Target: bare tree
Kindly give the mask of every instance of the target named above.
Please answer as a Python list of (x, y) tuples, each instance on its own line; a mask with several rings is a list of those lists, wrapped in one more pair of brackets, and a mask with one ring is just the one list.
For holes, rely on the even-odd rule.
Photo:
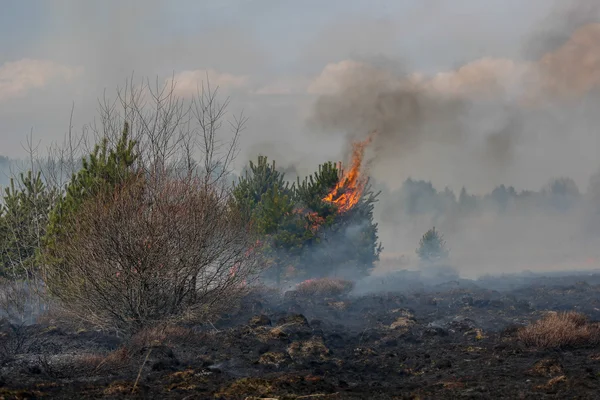
[(202, 176), (206, 184), (224, 184), (239, 150), (239, 138), (248, 119), (242, 114), (229, 116), (228, 111), (230, 100), (219, 101), (219, 87), (212, 88), (208, 79), (200, 85), (194, 98), (186, 99), (177, 95), (176, 81), (172, 78), (161, 84), (158, 80), (152, 85), (149, 80), (143, 80), (141, 84), (134, 86), (132, 77), (122, 88), (117, 88), (117, 96), (115, 100), (110, 100), (105, 96), (99, 103), (99, 120), (90, 126), (90, 130), (96, 142), (105, 137), (111, 143), (116, 143), (120, 137), (124, 122), (129, 123), (132, 139), (138, 144), (137, 152), (141, 156), (139, 166), (150, 176), (158, 177), (163, 174), (193, 177)]
[(162, 179), (159, 186), (148, 187), (148, 178), (139, 177), (116, 190), (114, 194), (101, 195), (87, 202), (77, 214), (71, 234), (58, 246), (63, 262), (49, 271), (47, 277), (49, 289), (73, 315), (96, 325), (128, 333), (159, 323), (183, 319), (202, 320), (215, 315), (235, 304), (235, 300), (242, 294), (257, 270), (257, 256), (251, 250), (252, 238), (242, 221), (213, 188), (205, 186), (201, 179), (187, 180), (179, 178)]
[[(125, 125), (135, 145), (137, 158), (122, 186), (116, 187), (114, 192), (101, 191), (91, 197), (69, 218), (63, 221), (68, 227), (55, 241), (51, 256), (45, 258), (44, 279), (47, 290), (70, 314), (99, 326), (129, 333), (156, 323), (184, 319), (204, 319), (233, 305), (257, 273), (258, 255), (252, 250), (253, 238), (242, 219), (229, 207), (230, 183), (228, 177), (238, 150), (239, 136), (247, 122), (243, 114), (227, 119), (228, 98), (223, 104), (218, 101), (218, 90), (203, 84), (194, 99), (188, 100), (177, 96), (173, 79), (152, 87), (147, 79), (137, 86), (128, 82), (113, 102), (104, 97), (99, 104), (99, 120), (90, 125), (88, 131), (74, 142), (72, 135), (58, 153), (60, 171), (77, 164), (73, 154), (88, 146), (90, 135), (96, 143), (105, 139), (110, 146), (117, 145)], [(56, 183), (61, 173), (50, 174)]]

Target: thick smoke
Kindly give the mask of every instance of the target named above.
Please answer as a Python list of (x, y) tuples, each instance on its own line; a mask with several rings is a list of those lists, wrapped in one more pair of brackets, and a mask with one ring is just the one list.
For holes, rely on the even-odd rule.
[[(597, 206), (598, 194), (598, 127), (600, 123), (598, 108), (600, 76), (600, 24), (596, 23), (600, 7), (594, 2), (576, 2), (575, 6), (561, 9), (564, 20), (552, 15), (528, 42), (532, 49), (520, 60), (485, 58), (466, 63), (455, 70), (430, 75), (411, 73), (375, 62), (347, 61), (332, 65), (314, 82), (312, 90), (319, 95), (308, 123), (324, 135), (345, 134), (349, 141), (362, 138), (372, 130), (378, 131), (371, 155), (371, 174), (383, 190), (377, 210), (382, 239), (387, 249), (388, 266), (415, 266), (415, 250), (420, 235), (434, 225), (444, 232), (452, 249), (453, 261), (462, 273), (470, 275), (522, 271), (598, 267), (600, 232)], [(482, 204), (492, 204), (495, 197), (503, 205), (499, 208), (486, 206), (476, 212), (466, 213), (462, 208), (469, 197), (457, 196), (464, 185), (472, 193), (479, 193)], [(547, 182), (562, 176), (570, 177), (568, 186), (578, 200), (566, 204), (564, 198), (550, 196), (550, 200), (539, 200), (561, 184)], [(436, 192), (438, 205), (446, 197), (448, 206), (428, 207), (425, 192)], [(408, 177), (434, 182), (416, 188), (406, 184)], [(409, 200), (411, 190), (422, 191), (421, 198)], [(418, 213), (409, 209), (420, 206), (426, 210)], [(546, 202), (562, 205), (550, 208)]]
[[(445, 234), (460, 272), (492, 272), (563, 265), (593, 257), (600, 231), (600, 186), (598, 176), (600, 139), (597, 85), (600, 81), (600, 2), (593, 0), (465, 2), (422, 1), (412, 8), (403, 2), (389, 2), (388, 7), (357, 6), (339, 7), (285, 5), (264, 11), (252, 1), (178, 8), (156, 1), (89, 3), (55, 0), (46, 7), (53, 23), (39, 29), (39, 36), (29, 44), (19, 42), (5, 61), (50, 60), (83, 73), (67, 86), (59, 79), (48, 87), (2, 103), (2, 153), (22, 157), (20, 141), (33, 127), (36, 138), (60, 141), (67, 127), (73, 101), (76, 105), (73, 124), (76, 130), (94, 119), (98, 97), (121, 84), (134, 71), (136, 77), (158, 76), (161, 82), (175, 73), (186, 96), (210, 72), (214, 83), (222, 84), (223, 95), (231, 95), (233, 114), (243, 108), (250, 118), (239, 161), (240, 167), (261, 153), (275, 159), (290, 179), (310, 174), (321, 161), (336, 160), (349, 150), (351, 140), (360, 139), (376, 128), (379, 132), (368, 154), (371, 177), (383, 191), (375, 208), (388, 258), (404, 255), (394, 266), (411, 264), (420, 235), (434, 224)], [(464, 214), (460, 209), (461, 187), (467, 188), (466, 204), (472, 194), (491, 194), (498, 185), (537, 192), (553, 178), (564, 176), (572, 178), (583, 197), (562, 214), (535, 206), (504, 211), (490, 210)], [(412, 185), (408, 192), (435, 191), (447, 206), (427, 208), (428, 200), (408, 201), (402, 186), (408, 177), (433, 183), (429, 186)], [(3, 79), (20, 86), (22, 76), (2, 64)], [(273, 35), (273, 22), (289, 30), (289, 35)], [(35, 69), (24, 77), (37, 83), (41, 74)], [(299, 26), (289, 18), (306, 18)], [(426, 210), (415, 214), (406, 209)]]
[(573, 33), (583, 26), (600, 21), (600, 3), (595, 0), (572, 0), (570, 1), (555, 1), (553, 10), (546, 16), (542, 20), (524, 46), (524, 57), (532, 59), (536, 59), (541, 57), (545, 54), (552, 51), (569, 40)]
[(413, 151), (424, 141), (436, 141), (454, 143), (460, 140), (462, 132), (460, 119), (467, 111), (465, 102), (455, 97), (444, 98), (439, 96), (433, 96), (408, 80), (375, 66), (358, 63), (349, 63), (341, 72), (336, 83), (341, 88), (330, 94), (325, 94), (316, 101), (315, 112), (312, 121), (316, 128), (347, 132), (352, 139), (356, 139), (373, 130), (377, 130), (376, 148), (382, 153), (379, 157), (384, 158), (393, 154), (400, 154)]

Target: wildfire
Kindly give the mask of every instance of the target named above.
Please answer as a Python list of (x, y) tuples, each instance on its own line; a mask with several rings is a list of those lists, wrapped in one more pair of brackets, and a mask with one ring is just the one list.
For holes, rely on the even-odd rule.
[[(342, 169), (341, 162), (337, 164), (340, 177), (336, 186), (321, 200), (331, 203), (336, 204), (338, 213), (344, 213), (352, 209), (359, 201), (364, 191), (367, 181), (365, 177), (361, 175), (361, 171), (365, 149), (372, 141), (376, 133), (374, 130), (365, 140), (353, 142), (352, 147), (353, 149), (350, 169), (346, 172)], [(306, 215), (310, 228), (313, 232), (318, 230), (324, 221), (323, 217), (319, 216), (317, 212), (308, 212), (304, 209), (295, 209), (294, 213)]]
[(376, 132), (372, 132), (364, 141), (358, 141), (353, 143), (352, 159), (350, 168), (347, 173), (340, 169), (341, 177), (336, 186), (323, 200), (324, 201), (336, 204), (338, 207), (338, 212), (343, 213), (348, 211), (354, 207), (359, 201), (363, 193), (367, 181), (361, 174), (361, 169), (366, 147), (370, 144)]

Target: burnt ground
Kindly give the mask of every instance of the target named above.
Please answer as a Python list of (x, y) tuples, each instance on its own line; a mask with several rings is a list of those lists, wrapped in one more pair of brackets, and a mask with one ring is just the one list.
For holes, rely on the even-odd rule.
[[(166, 339), (137, 346), (110, 334), (80, 329), (69, 329), (47, 323), (23, 327), (5, 323), (1, 330), (0, 398), (69, 398), (243, 399), (264, 398), (287, 399), (419, 399), (496, 398), (519, 399), (572, 398), (595, 399), (600, 391), (600, 348), (586, 347), (546, 350), (527, 347), (515, 337), (518, 327), (538, 318), (549, 310), (577, 310), (596, 320), (600, 319), (600, 275), (570, 277), (530, 278), (522, 280), (455, 281), (431, 285), (402, 280), (398, 290), (333, 298), (305, 298), (292, 291), (282, 295), (269, 290), (252, 293), (235, 313), (207, 326), (181, 328), (170, 333)], [(391, 279), (385, 279), (380, 286), (389, 289)]]

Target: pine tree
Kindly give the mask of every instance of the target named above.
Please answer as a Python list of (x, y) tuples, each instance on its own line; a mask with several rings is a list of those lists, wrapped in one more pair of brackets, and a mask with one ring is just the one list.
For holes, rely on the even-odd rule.
[(443, 235), (433, 227), (424, 234), (421, 239), (417, 251), (416, 251), (422, 262), (435, 262), (445, 260), (449, 255), (449, 251), (446, 247), (446, 244), (443, 238)]
[(378, 243), (377, 226), (373, 221), (373, 209), (377, 195), (366, 189), (360, 201), (348, 212), (340, 212), (336, 204), (323, 200), (338, 184), (340, 173), (335, 164), (330, 162), (320, 165), (316, 172), (302, 180), (298, 179), (295, 185), (289, 185), (285, 180), (284, 174), (276, 171), (274, 162), (270, 165), (265, 157), (259, 157), (258, 164), (250, 163), (250, 167), (243, 178), (239, 180), (234, 190), (234, 203), (251, 222), (257, 234), (261, 236), (264, 245), (262, 249), (271, 265), (270, 275), (279, 283), (286, 267), (293, 266), (298, 277), (310, 277), (326, 275), (345, 269), (345, 273), (363, 275), (373, 267), (382, 249)]
[(277, 187), (278, 192), (287, 195), (291, 201), (293, 195), (289, 185), (285, 180), (285, 174), (276, 170), (275, 160), (270, 165), (266, 156), (259, 156), (256, 165), (251, 160), (249, 164), (249, 169), (245, 171), (245, 175), (238, 180), (235, 184), (233, 192), (233, 199), (234, 205), (246, 219), (252, 220), (254, 212), (261, 201), (265, 193), (270, 189)]
[(109, 193), (135, 174), (134, 166), (138, 156), (135, 149), (137, 143), (130, 138), (129, 125), (126, 121), (119, 141), (112, 146), (106, 137), (95, 146), (90, 155), (83, 159), (81, 169), (73, 175), (65, 191), (51, 211), (47, 231), (43, 239), (44, 251), (44, 262), (49, 265), (60, 261), (53, 257), (54, 247), (59, 236), (68, 234), (69, 226), (77, 221), (70, 221), (85, 200), (89, 199), (101, 193)]
[(30, 278), (36, 270), (35, 256), (40, 247), (42, 237), (45, 235), (50, 211), (56, 198), (56, 191), (48, 188), (45, 184), (39, 172), (35, 175), (31, 170), (24, 174), (20, 174), (16, 183), (15, 178), (11, 178), (9, 187), (5, 189), (5, 193), (3, 197), (3, 203), (0, 207), (0, 275), (14, 279), (23, 278)]
[(353, 277), (366, 275), (375, 265), (383, 248), (378, 241), (378, 226), (373, 219), (374, 206), (377, 200), (378, 193), (373, 193), (367, 185), (361, 198), (357, 204), (345, 213), (336, 213), (329, 224), (324, 225), (318, 241), (312, 254), (313, 259), (306, 262), (307, 267), (312, 269), (310, 275), (314, 276), (334, 274), (343, 274)]
[(341, 178), (339, 170), (335, 163), (329, 162), (319, 166), (318, 171), (306, 178), (302, 182), (298, 181), (297, 190), (299, 200), (317, 215), (319, 226), (316, 236), (307, 246), (303, 261), (303, 268), (307, 276), (322, 276), (341, 272), (351, 275), (364, 275), (374, 267), (374, 263), (378, 261), (382, 248), (378, 242), (377, 225), (373, 220), (373, 211), (376, 200), (379, 193), (373, 193), (367, 184), (359, 202), (347, 212), (341, 213), (336, 204), (323, 200), (336, 186)]
[(303, 206), (312, 211), (317, 213), (320, 217), (325, 218), (335, 214), (337, 210), (335, 205), (331, 203), (322, 200), (330, 191), (334, 189), (340, 179), (339, 174), (340, 172), (334, 163), (329, 162), (318, 166), (318, 171), (312, 175), (307, 177), (302, 181), (298, 177), (296, 188), (296, 196), (298, 200)]
[(259, 156), (256, 164), (251, 161), (244, 175), (235, 185), (233, 192), (233, 206), (237, 209), (241, 216), (247, 220), (255, 233), (260, 236), (261, 249), (267, 261), (267, 269), (263, 277), (274, 279), (279, 285), (283, 276), (285, 267), (293, 263), (292, 258), (296, 257), (302, 247), (304, 231), (302, 217), (296, 211), (294, 187), (285, 180), (285, 174), (277, 170), (275, 161), (269, 163), (267, 157)]

